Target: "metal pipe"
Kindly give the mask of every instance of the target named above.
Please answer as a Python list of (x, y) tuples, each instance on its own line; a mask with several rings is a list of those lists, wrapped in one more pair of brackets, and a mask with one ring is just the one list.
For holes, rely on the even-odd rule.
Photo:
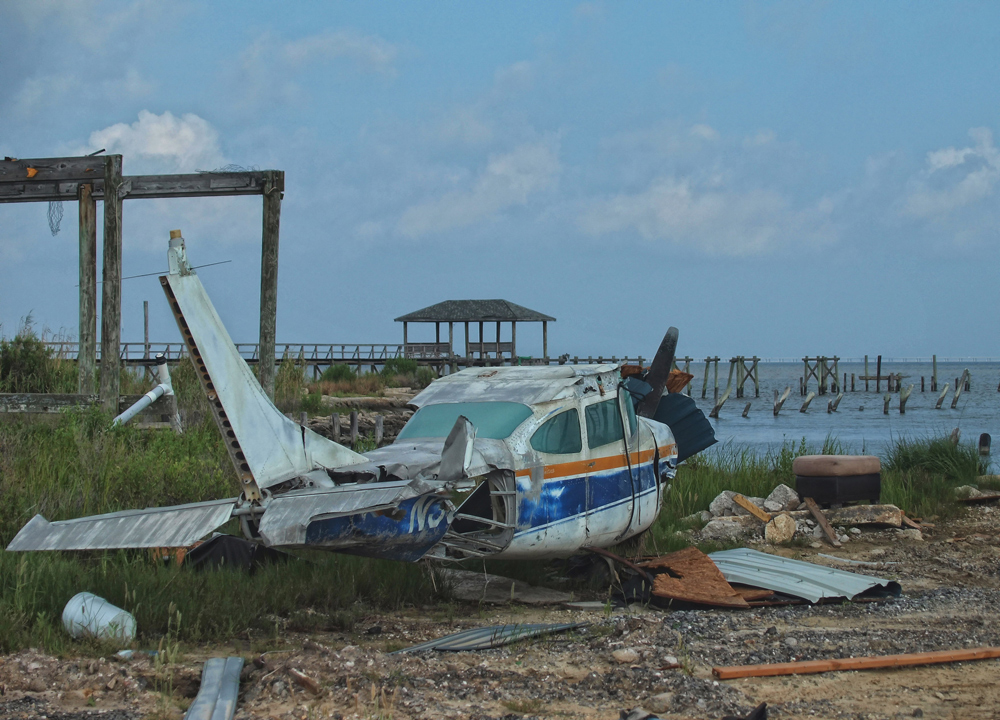
[(159, 399), (160, 397), (173, 395), (172, 385), (165, 357), (162, 353), (156, 356), (158, 384), (130, 407), (115, 418), (112, 422), (112, 427), (126, 423)]

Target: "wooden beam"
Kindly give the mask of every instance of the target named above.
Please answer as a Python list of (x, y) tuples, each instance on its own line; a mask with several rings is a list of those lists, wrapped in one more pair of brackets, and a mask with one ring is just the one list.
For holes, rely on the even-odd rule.
[(262, 387), (270, 399), (274, 397), (276, 320), (280, 212), (284, 173), (280, 171), (267, 171), (269, 176), (263, 195), (263, 214), (259, 341), (260, 345), (258, 376)]
[(542, 321), (543, 347), (543, 358), (547, 360), (548, 359), (547, 340), (547, 321)]
[(733, 502), (749, 512), (763, 522), (766, 523), (771, 522), (772, 516), (743, 495), (738, 493), (733, 495)]
[(104, 231), (101, 346), (100, 395), (102, 403), (107, 411), (113, 412), (116, 408), (120, 382), (119, 354), (121, 325), (122, 204), (117, 189), (122, 185), (122, 155), (110, 155), (105, 157), (105, 175), (104, 184), (109, 191), (104, 201)]
[(77, 157), (26, 159), (0, 161), (0, 184), (36, 184), (58, 182), (91, 182), (97, 178), (103, 178), (107, 156), (83, 156)]
[[(80, 406), (92, 406), (100, 403), (99, 396), (95, 394), (8, 393), (0, 393), (0, 413), (52, 414), (62, 412)], [(172, 400), (176, 400), (176, 396), (161, 396), (142, 412), (140, 417), (171, 414)], [(117, 398), (116, 413), (126, 410), (138, 401), (143, 395), (124, 395)]]
[(82, 394), (93, 394), (97, 391), (95, 380), (97, 327), (96, 329), (97, 306), (96, 203), (91, 192), (92, 186), (86, 183), (79, 186), (79, 317), (78, 392)]
[[(263, 195), (267, 185), (269, 173), (276, 173), (274, 180), (282, 193), (284, 180), (282, 171), (254, 171), (250, 172), (123, 176), (123, 199), (141, 199), (187, 197)], [(58, 179), (39, 171), (33, 179), (22, 177), (6, 181), (0, 180), (0, 202), (44, 202), (76, 199), (80, 184), (91, 183), (93, 196), (100, 201), (104, 199), (104, 181), (102, 176), (91, 177), (82, 172), (77, 172), (75, 176)], [(82, 158), (92, 165), (96, 159), (101, 166), (106, 157)]]
[(836, 533), (831, 526), (829, 522), (813, 498), (807, 497), (802, 499), (809, 511), (813, 516), (831, 544), (835, 547), (842, 547)]
[(893, 668), (1000, 658), (1000, 647), (984, 647), (973, 649), (949, 650), (883, 656), (875, 656), (753, 665), (713, 667), (713, 676), (722, 680), (750, 677), (777, 676), (821, 673), (831, 671), (860, 670), (883, 668)]

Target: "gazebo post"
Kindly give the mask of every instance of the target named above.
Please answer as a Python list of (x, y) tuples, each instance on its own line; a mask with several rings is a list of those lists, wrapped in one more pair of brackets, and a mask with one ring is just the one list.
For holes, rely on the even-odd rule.
[(543, 339), (543, 357), (547, 365), (548, 363), (547, 340), (547, 321), (542, 321)]
[(512, 354), (511, 363), (513, 365), (517, 359), (516, 344), (516, 321), (511, 322), (512, 341), (511, 345), (512, 347), (511, 354)]
[[(469, 321), (465, 321), (465, 355), (467, 360), (471, 360), (470, 332)], [(467, 367), (469, 363), (467, 362)]]
[(481, 360), (485, 360), (484, 349), (484, 339), (483, 337), (484, 325), (483, 321), (479, 321), (479, 351)]
[(408, 324), (405, 320), (403, 323), (403, 351), (402, 355), (405, 359), (407, 357), (408, 331)]
[(496, 357), (499, 364), (502, 364), (502, 356), (500, 347), (501, 325), (501, 321), (496, 321)]

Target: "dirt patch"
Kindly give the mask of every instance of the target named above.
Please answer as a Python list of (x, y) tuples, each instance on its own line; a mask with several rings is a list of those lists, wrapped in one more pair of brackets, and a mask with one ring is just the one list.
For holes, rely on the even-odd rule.
[[(129, 661), (54, 658), (31, 650), (0, 658), (0, 717), (129, 718), (153, 714), (179, 718), (196, 689), (203, 660), (212, 655), (243, 654), (246, 658), (237, 718), (465, 718), (476, 719), (557, 718), (614, 719), (621, 710), (641, 705), (665, 718), (718, 718), (727, 713), (744, 714), (764, 700), (775, 718), (1000, 718), (1000, 686), (995, 682), (1000, 660), (903, 669), (719, 681), (712, 679), (711, 666), (777, 662), (1000, 645), (1000, 562), (1000, 510), (983, 505), (917, 541), (892, 531), (863, 536), (839, 549), (785, 549), (782, 554), (901, 582), (905, 595), (878, 603), (754, 608), (749, 610), (615, 611), (461, 605), (369, 617), (350, 633), (287, 634), (267, 652), (263, 668), (254, 665), (247, 647), (206, 647), (188, 651), (169, 686), (157, 679), (151, 659), (139, 656)], [(465, 629), (514, 622), (591, 622), (586, 629), (481, 652), (396, 654), (392, 651)], [(288, 670), (295, 669), (318, 683), (318, 694), (297, 683)], [(873, 565), (838, 564), (819, 553), (866, 561)]]

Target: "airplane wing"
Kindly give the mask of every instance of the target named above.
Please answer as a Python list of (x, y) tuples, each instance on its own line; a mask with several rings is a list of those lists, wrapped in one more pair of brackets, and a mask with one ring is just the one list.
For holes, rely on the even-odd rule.
[(235, 498), (161, 508), (133, 510), (55, 522), (50, 522), (40, 515), (36, 515), (18, 533), (6, 549), (10, 552), (45, 550), (84, 550), (161, 547), (184, 547), (189, 546), (228, 521), (236, 504)]

